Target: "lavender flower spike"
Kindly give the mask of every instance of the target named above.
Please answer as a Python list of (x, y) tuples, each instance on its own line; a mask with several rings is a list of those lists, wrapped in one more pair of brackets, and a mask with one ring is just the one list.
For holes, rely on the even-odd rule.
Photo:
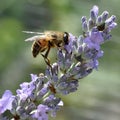
[[(82, 33), (78, 38), (70, 33), (69, 32), (68, 45), (63, 45), (63, 49), (58, 49), (57, 54), (57, 61), (50, 66), (48, 66), (45, 72), (45, 74), (41, 73), (38, 75), (31, 74), (31, 81), (29, 82), (24, 82), (20, 85), (20, 89), (17, 89), (16, 92), (17, 94), (13, 97), (12, 93), (8, 90), (7, 89), (0, 100), (0, 119), (3, 120), (37, 120), (48, 120), (49, 116), (50, 113), (52, 117), (56, 117), (56, 113), (63, 105), (63, 101), (58, 96), (58, 94), (65, 95), (69, 94), (76, 91), (79, 85), (79, 80), (85, 77), (91, 73), (94, 69), (98, 69), (99, 63), (98, 59), (103, 56), (103, 51), (101, 50), (101, 46), (103, 43), (111, 38), (111, 33), (110, 35), (111, 30), (117, 26), (117, 24), (115, 21), (116, 18), (113, 14), (110, 18), (108, 15), (110, 14), (106, 11), (104, 11), (100, 16), (99, 14), (99, 10), (98, 6), (93, 6), (93, 7), (90, 11), (90, 17), (88, 20), (87, 17), (83, 16), (81, 20), (82, 28), (83, 32)], [(8, 116), (5, 115), (6, 111), (9, 111)]]

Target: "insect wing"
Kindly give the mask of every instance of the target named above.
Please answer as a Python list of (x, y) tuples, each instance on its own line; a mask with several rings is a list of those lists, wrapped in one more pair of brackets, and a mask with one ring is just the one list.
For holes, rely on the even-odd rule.
[(43, 35), (44, 33), (37, 32), (29, 31), (22, 31), (22, 32), (30, 34), (36, 34)]
[(38, 36), (34, 36), (32, 37), (31, 37), (27, 39), (24, 40), (26, 41), (34, 41), (38, 39), (40, 37)]
[(41, 35), (39, 36), (34, 36), (27, 39), (24, 40), (26, 41), (33, 41), (43, 39), (45, 38), (45, 35)]

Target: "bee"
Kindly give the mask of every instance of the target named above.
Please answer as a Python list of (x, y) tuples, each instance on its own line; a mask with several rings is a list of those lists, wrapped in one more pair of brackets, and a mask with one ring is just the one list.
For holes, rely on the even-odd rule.
[[(29, 38), (24, 41), (33, 41), (33, 43), (31, 49), (33, 57), (37, 57), (37, 56), (40, 52), (43, 57), (46, 63), (46, 64), (50, 66), (50, 60), (48, 59), (48, 55), (50, 51), (51, 48), (55, 48), (55, 47), (59, 48), (63, 48), (64, 45), (68, 45), (69, 41), (69, 34), (67, 32), (51, 31), (46, 31), (42, 33), (36, 32), (24, 31), (22, 32), (29, 33), (33, 33), (38, 35)], [(45, 54), (42, 53), (45, 52)]]

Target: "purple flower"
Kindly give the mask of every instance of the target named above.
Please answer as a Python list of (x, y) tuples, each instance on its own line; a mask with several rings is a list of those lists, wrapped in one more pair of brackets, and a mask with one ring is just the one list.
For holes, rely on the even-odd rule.
[(32, 82), (28, 83), (29, 82), (25, 82), (21, 84), (20, 85), (21, 89), (19, 89), (15, 92), (17, 92), (17, 95), (19, 95), (21, 100), (25, 100), (29, 97), (33, 98), (31, 97), (34, 97), (32, 95), (34, 94), (32, 94), (35, 88), (35, 86)]
[(55, 97), (55, 95), (49, 95), (49, 96), (45, 98), (43, 104), (48, 106), (49, 109), (51, 113), (51, 116), (54, 117), (56, 116), (56, 111), (58, 111), (59, 110), (62, 105), (63, 107), (63, 103), (60, 98)]
[(117, 23), (115, 23), (116, 16), (113, 15), (105, 21), (106, 25), (106, 28), (108, 32), (112, 32), (110, 31), (117, 26)]
[[(44, 93), (42, 92), (44, 88), (44, 92), (45, 90), (45, 88), (47, 93), (47, 90), (45, 86), (43, 89), (44, 82), (43, 82), (45, 78), (41, 76), (41, 77), (36, 76), (38, 75), (31, 74), (31, 77), (32, 81), (30, 82), (25, 82), (21, 84), (20, 83), (20, 88), (22, 89), (19, 89), (16, 91), (18, 96), (20, 97), (20, 99), (25, 101), (25, 100), (29, 98), (30, 99), (34, 101), (36, 99), (36, 95), (38, 95), (40, 98), (40, 94), (42, 94), (42, 96), (45, 96), (43, 94), (45, 94), (45, 91)], [(37, 92), (38, 91), (40, 92)]]
[(101, 55), (100, 44), (102, 44), (104, 40), (103, 39), (102, 34), (97, 30), (98, 31), (92, 30), (89, 36), (84, 39), (84, 44), (85, 42), (86, 46), (84, 50), (84, 54), (85, 58), (89, 59), (87, 58), (92, 59), (97, 59), (103, 55), (102, 53)]
[(38, 78), (39, 77), (35, 74), (31, 74), (31, 78), (33, 82), (37, 80)]
[(104, 20), (104, 23), (107, 19), (109, 14), (107, 11), (104, 11), (101, 16), (103, 22)]
[(81, 19), (82, 24), (83, 23), (87, 21), (86, 15), (85, 17), (84, 15)]
[(6, 90), (3, 95), (1, 99), (0, 100), (0, 114), (4, 113), (6, 110), (11, 110), (12, 108), (12, 103), (14, 99), (14, 97), (11, 92), (12, 91)]
[(98, 6), (93, 6), (93, 7), (90, 12), (91, 19), (94, 21), (96, 21), (98, 14), (99, 10)]
[(84, 32), (87, 32), (88, 30), (88, 26), (87, 21), (86, 21), (82, 23), (82, 28)]
[(100, 25), (102, 22), (102, 16), (100, 16), (102, 15), (98, 16), (96, 21), (97, 25)]
[(42, 89), (37, 92), (37, 99), (42, 99), (42, 98), (46, 93), (47, 95), (48, 90), (49, 91), (48, 87), (50, 87), (46, 84)]
[(40, 104), (34, 112), (33, 110), (33, 113), (32, 118), (36, 118), (38, 120), (48, 120), (48, 115), (49, 109), (47, 105), (44, 105)]

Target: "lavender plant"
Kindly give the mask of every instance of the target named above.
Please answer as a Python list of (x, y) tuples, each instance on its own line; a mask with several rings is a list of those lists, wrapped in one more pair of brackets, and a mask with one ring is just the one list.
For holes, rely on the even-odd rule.
[(24, 82), (20, 85), (20, 89), (16, 89), (16, 95), (13, 95), (10, 90), (6, 90), (0, 100), (0, 119), (3, 120), (48, 120), (48, 117), (50, 113), (52, 117), (56, 117), (56, 113), (63, 105), (63, 101), (58, 96), (58, 94), (66, 95), (76, 91), (79, 85), (78, 83), (80, 79), (84, 78), (85, 77), (90, 74), (93, 70), (93, 69), (97, 69), (99, 64), (98, 59), (103, 56), (103, 51), (101, 50), (101, 46), (104, 42), (108, 41), (111, 37), (110, 33), (112, 29), (116, 27), (117, 23), (115, 21), (116, 18), (113, 14), (110, 18), (109, 16), (108, 18), (109, 14), (106, 10), (100, 15), (98, 16), (99, 9), (97, 6), (93, 6), (93, 7), (90, 11), (90, 17), (88, 20), (84, 15), (81, 20), (83, 34), (78, 37), (75, 36), (70, 33), (69, 34), (69, 44), (64, 46), (64, 49), (58, 49), (57, 54), (57, 61), (51, 65), (52, 69), (48, 66), (44, 74), (42, 73), (38, 75), (32, 74), (31, 75), (31, 81), (29, 82)]

